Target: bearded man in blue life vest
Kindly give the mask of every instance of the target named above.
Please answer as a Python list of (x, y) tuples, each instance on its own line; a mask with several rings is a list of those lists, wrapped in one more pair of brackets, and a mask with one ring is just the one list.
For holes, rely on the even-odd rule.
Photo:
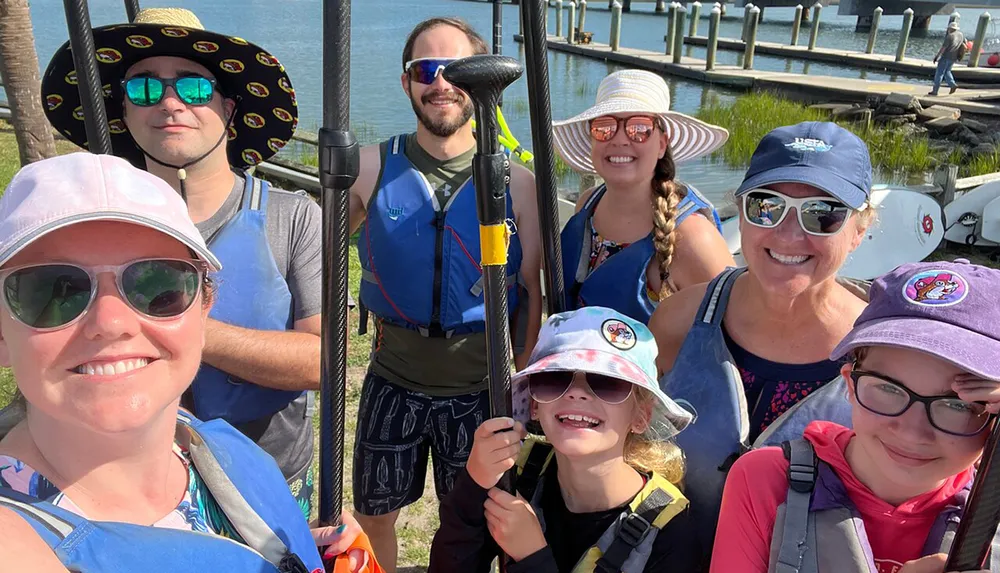
[[(416, 133), (399, 135), (361, 150), (361, 173), (349, 197), (351, 230), (360, 228), (358, 247), (362, 268), (361, 307), (375, 315), (375, 340), (359, 408), (353, 468), (355, 515), (370, 538), (380, 564), (389, 572), (395, 571), (397, 548), (394, 526), (400, 509), (418, 500), (423, 493), (428, 452), (433, 459), (435, 488), (439, 499), (451, 490), (456, 472), (466, 464), (476, 428), (489, 417), (484, 301), (472, 160), (476, 143), (472, 126), (473, 106), (468, 96), (447, 82), (440, 72), (455, 59), (488, 52), (484, 41), (466, 22), (451, 18), (434, 18), (421, 23), (411, 33), (403, 49), (401, 83), (418, 119)], [(533, 175), (521, 165), (511, 164), (507, 205), (509, 224), (514, 230), (508, 252), (508, 294), (516, 366), (524, 366), (540, 328), (541, 306), (539, 231)]]
[[(194, 14), (180, 9), (144, 9), (133, 24), (94, 29), (114, 152), (167, 181), (186, 198), (189, 215), (224, 268), (214, 279), (219, 288), (206, 330), (202, 367), (181, 404), (202, 419), (224, 418), (274, 457), (308, 519), (312, 482), (313, 435), (310, 391), (319, 389), (321, 314), (321, 210), (308, 196), (275, 189), (245, 170), (275, 154), (294, 134), (297, 109), (291, 82), (278, 60), (263, 49), (240, 38), (206, 31)], [(79, 98), (68, 42), (53, 58), (45, 74), (42, 94), (51, 123), (80, 146), (87, 140), (83, 122), (77, 118)]]

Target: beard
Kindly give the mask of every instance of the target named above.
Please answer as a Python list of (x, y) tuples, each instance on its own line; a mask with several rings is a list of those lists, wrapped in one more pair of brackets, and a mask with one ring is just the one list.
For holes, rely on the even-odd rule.
[[(458, 92), (454, 92), (454, 101), (462, 103), (462, 112), (459, 117), (451, 120), (445, 119), (436, 120), (428, 116), (410, 95), (411, 106), (420, 123), (435, 136), (445, 138), (452, 135), (469, 122), (473, 115), (474, 111), (473, 105), (467, 96)], [(428, 105), (433, 97), (439, 96), (442, 92), (435, 91), (423, 94), (421, 101), (423, 105)]]

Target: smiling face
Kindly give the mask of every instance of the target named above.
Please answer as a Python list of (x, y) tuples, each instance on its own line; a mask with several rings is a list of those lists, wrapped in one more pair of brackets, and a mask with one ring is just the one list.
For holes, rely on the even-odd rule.
[(532, 418), (539, 421), (547, 439), (560, 454), (572, 458), (623, 456), (625, 439), (630, 432), (641, 433), (646, 430), (653, 404), (639, 405), (638, 392), (633, 391), (625, 401), (619, 404), (610, 404), (596, 397), (586, 381), (586, 373), (576, 372), (571, 385), (559, 399), (549, 403), (532, 402)]
[[(908, 499), (939, 487), (944, 480), (969, 468), (980, 456), (988, 431), (971, 437), (954, 436), (935, 429), (930, 423), (924, 405), (915, 403), (899, 417), (888, 417), (871, 412), (858, 403), (853, 385), (849, 383), (853, 426), (856, 434), (848, 453), (848, 459), (857, 474), (875, 491), (891, 491), (902, 499)], [(855, 368), (876, 373), (895, 380), (922, 396), (953, 395), (952, 380), (963, 371), (949, 363), (922, 352), (894, 347), (872, 346)], [(846, 378), (852, 368), (848, 363), (842, 371)]]
[[(440, 72), (431, 84), (423, 84), (413, 81), (405, 71), (401, 77), (402, 86), (411, 101), (411, 105), (422, 127), (437, 137), (449, 137), (468, 124), (473, 116), (473, 105), (468, 96), (446, 81)], [(413, 45), (412, 59), (433, 58), (451, 59), (467, 57), (475, 54), (472, 44), (464, 32), (452, 26), (443, 24), (427, 29), (417, 37)]]
[[(226, 129), (227, 121), (235, 109), (234, 101), (223, 98), (217, 89), (210, 103), (203, 105), (189, 105), (180, 100), (173, 87), (168, 87), (158, 104), (146, 107), (135, 106), (125, 97), (124, 120), (129, 131), (140, 147), (162, 161), (176, 165), (181, 165), (196, 159), (211, 150), (218, 142)], [(195, 62), (177, 57), (160, 56), (145, 59), (131, 66), (125, 75), (126, 79), (138, 76), (153, 76), (161, 78), (173, 78), (194, 75), (210, 78), (215, 77), (207, 68)], [(211, 154), (226, 158), (226, 145), (224, 140)], [(246, 126), (235, 126), (239, 129), (247, 129)]]
[[(121, 298), (112, 272), (99, 275), (98, 295), (81, 319), (64, 328), (40, 333), (13, 319), (7, 312), (0, 313), (0, 362), (13, 368), (18, 387), (29, 403), (29, 415), (58, 421), (62, 426), (78, 426), (101, 433), (123, 432), (147, 426), (156, 421), (175, 416), (181, 394), (190, 385), (200, 365), (208, 309), (200, 298), (179, 317), (155, 321), (138, 314)], [(67, 227), (40, 238), (11, 260), (6, 267), (59, 261), (86, 267), (118, 264), (149, 257), (191, 259), (190, 251), (181, 243), (149, 228), (116, 222), (88, 222)]]
[[(848, 256), (861, 242), (864, 236), (865, 228), (857, 214), (853, 213), (841, 231), (832, 236), (818, 236), (807, 234), (800, 226), (796, 209), (789, 209), (783, 220), (777, 227), (766, 229), (747, 223), (741, 208), (740, 213), (741, 248), (748, 267), (765, 289), (777, 295), (788, 297), (794, 297), (814, 286), (834, 277), (846, 260)], [(793, 198), (818, 197), (830, 197), (827, 193), (811, 186), (799, 183), (775, 183), (766, 187)]]
[[(625, 132), (624, 121), (620, 121), (617, 131), (611, 139), (605, 142), (597, 141), (592, 138), (591, 159), (596, 171), (605, 181), (613, 186), (630, 186), (642, 184), (652, 177), (657, 161), (666, 153), (668, 146), (668, 138), (660, 126), (656, 127), (647, 140), (641, 143), (637, 143), (628, 138)], [(623, 113), (606, 116), (625, 120), (632, 116), (644, 114)]]

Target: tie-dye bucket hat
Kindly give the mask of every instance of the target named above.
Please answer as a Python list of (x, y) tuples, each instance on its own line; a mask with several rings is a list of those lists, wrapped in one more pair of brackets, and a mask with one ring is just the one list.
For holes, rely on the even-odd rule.
[(531, 375), (544, 372), (567, 371), (599, 374), (627, 381), (654, 394), (656, 400), (649, 426), (643, 437), (653, 440), (670, 439), (685, 428), (694, 416), (661, 391), (657, 382), (655, 359), (657, 355), (657, 347), (652, 334), (645, 325), (615, 311), (604, 307), (586, 307), (578, 310), (552, 315), (543, 325), (527, 367), (512, 377), (512, 401), (514, 418), (526, 424), (530, 421), (531, 398), (528, 389), (528, 381)]

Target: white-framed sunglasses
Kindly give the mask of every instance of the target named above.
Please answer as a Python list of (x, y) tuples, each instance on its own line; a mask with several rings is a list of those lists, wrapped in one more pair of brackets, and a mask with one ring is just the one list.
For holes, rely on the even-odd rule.
[(756, 188), (743, 194), (742, 208), (744, 217), (749, 224), (759, 227), (770, 229), (779, 226), (790, 210), (794, 208), (800, 226), (807, 234), (826, 237), (835, 235), (841, 231), (855, 209), (836, 199), (829, 196), (820, 196), (801, 198), (794, 198), (766, 188)]
[(412, 81), (423, 84), (428, 85), (434, 82), (438, 76), (442, 73), (446, 66), (459, 58), (437, 58), (429, 57), (411, 60), (405, 63), (404, 67), (404, 71)]

